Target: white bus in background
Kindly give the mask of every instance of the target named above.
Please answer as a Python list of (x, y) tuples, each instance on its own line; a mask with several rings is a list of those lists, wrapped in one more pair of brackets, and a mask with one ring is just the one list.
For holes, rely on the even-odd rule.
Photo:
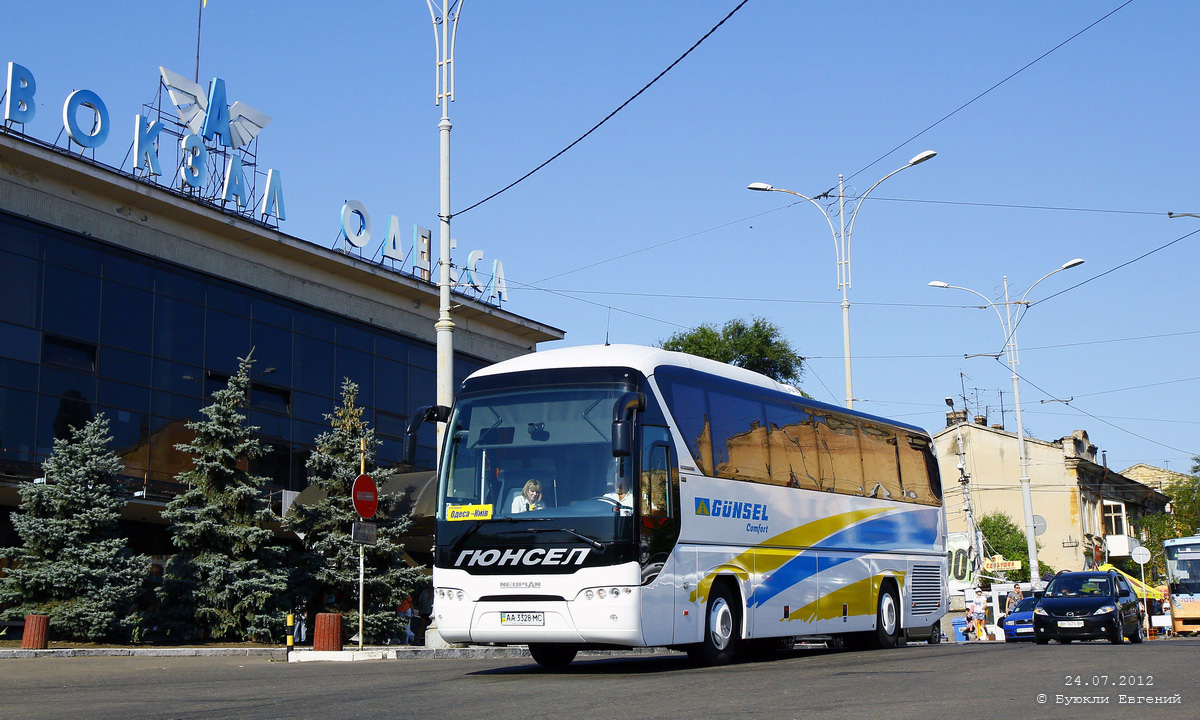
[(1167, 540), (1163, 542), (1167, 573), (1168, 599), (1171, 615), (1172, 631), (1177, 634), (1191, 634), (1200, 633), (1200, 534), (1187, 537)]
[[(465, 380), (452, 409), (435, 407), (418, 414), (409, 428), (410, 449), (421, 421), (448, 421), (438, 475), (434, 619), (438, 633), (449, 642), (526, 644), (542, 666), (565, 666), (581, 649), (662, 646), (685, 650), (701, 663), (724, 664), (737, 652), (785, 646), (797, 638), (814, 637), (853, 647), (890, 647), (907, 637), (939, 641), (938, 625), (947, 605), (944, 519), (939, 476), (928, 433), (915, 427), (813, 401), (763, 375), (698, 357), (641, 346), (590, 346), (547, 351), (515, 358), (478, 371)], [(527, 485), (540, 486), (540, 499), (518, 501)]]

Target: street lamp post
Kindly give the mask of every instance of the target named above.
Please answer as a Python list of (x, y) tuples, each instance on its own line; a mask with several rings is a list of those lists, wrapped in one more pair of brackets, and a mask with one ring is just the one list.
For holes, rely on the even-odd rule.
[(916, 155), (905, 165), (884, 176), (858, 198), (847, 227), (845, 219), (844, 175), (838, 174), (838, 209), (839, 227), (835, 228), (828, 211), (813, 198), (798, 192), (774, 187), (768, 183), (755, 182), (747, 186), (749, 190), (782, 192), (802, 198), (815, 206), (826, 219), (835, 243), (835, 253), (837, 265), (838, 287), (842, 294), (842, 313), (845, 384), (845, 404), (847, 408), (853, 408), (852, 371), (848, 291), (851, 286), (851, 270), (850, 255), (852, 234), (858, 212), (865, 200), (873, 190), (889, 178), (903, 170), (931, 159), (937, 155), (936, 151), (927, 150)]
[[(442, 0), (439, 8), (433, 0), (427, 0), (434, 26), (436, 47), (438, 52), (435, 100), (442, 109), (442, 115), (438, 125), (440, 141), (439, 226), (439, 316), (435, 324), (436, 350), (436, 404), (449, 407), (453, 400), (453, 322), (450, 315), (451, 299), (451, 261), (450, 144), (451, 123), (448, 108), (454, 93), (454, 52), (457, 24), (461, 10), (461, 0)], [(437, 447), (440, 455), (445, 424), (440, 421), (437, 425)]]
[[(1004, 294), (1004, 314), (1000, 312), (998, 304), (975, 290), (939, 281), (928, 282), (931, 287), (964, 290), (979, 297), (995, 311), (1000, 321), (1005, 338), (1005, 350), (1007, 363), (1011, 372), (1013, 388), (1020, 468), (1020, 479), (1030, 571), (1030, 581), (1035, 590), (1040, 588), (1039, 566), (1031, 491), (1031, 482), (1028, 472), (1028, 458), (1024, 434), (1017, 367), (1019, 360), (1016, 329), (1029, 305), (1026, 300), (1029, 294), (1040, 282), (1057, 273), (1084, 264), (1084, 259), (1075, 258), (1043, 276), (1031, 285), (1017, 301), (1010, 300), (1008, 277), (1003, 276)], [(1015, 318), (1011, 308), (1014, 304), (1018, 307)]]

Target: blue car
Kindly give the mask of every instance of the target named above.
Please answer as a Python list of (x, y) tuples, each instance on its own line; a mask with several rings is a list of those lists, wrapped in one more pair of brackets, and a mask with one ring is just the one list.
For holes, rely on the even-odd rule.
[(1040, 600), (1040, 598), (1030, 596), (1021, 599), (1012, 612), (1004, 616), (1001, 623), (1005, 636), (1006, 642), (1034, 639), (1034, 632), (1033, 621), (1034, 609)]

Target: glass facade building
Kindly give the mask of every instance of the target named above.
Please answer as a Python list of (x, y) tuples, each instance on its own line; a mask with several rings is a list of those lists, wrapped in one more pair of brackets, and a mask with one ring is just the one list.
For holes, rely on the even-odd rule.
[[(299, 490), (306, 486), (305, 462), (317, 435), (330, 427), (325, 417), (340, 401), (340, 384), (347, 377), (359, 386), (357, 402), (382, 442), (377, 458), (382, 467), (397, 463), (405, 424), (413, 409), (435, 402), (435, 345), (256, 289), (0, 211), (0, 469), (16, 476), (33, 476), (67, 428), (102, 412), (110, 419), (115, 451), (121, 456), (129, 476), (147, 485), (148, 494), (167, 490), (177, 473), (190, 468), (190, 459), (174, 448), (189, 437), (186, 425), (237, 369), (238, 359), (254, 349), (249, 421), (270, 450), (251, 469), (270, 479), (272, 489)], [(427, 426), (419, 444), (418, 465), (432, 467), (435, 439)], [(459, 355), (455, 365), (456, 381), (489, 362)]]

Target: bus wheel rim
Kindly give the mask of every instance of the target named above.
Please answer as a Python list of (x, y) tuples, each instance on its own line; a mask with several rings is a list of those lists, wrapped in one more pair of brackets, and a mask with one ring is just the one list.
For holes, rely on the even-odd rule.
[(891, 593), (884, 593), (881, 598), (881, 605), (880, 610), (883, 627), (884, 632), (889, 635), (895, 634), (897, 626), (897, 611), (895, 601)]
[(722, 650), (728, 646), (732, 637), (733, 629), (733, 615), (730, 607), (724, 598), (717, 598), (714, 602), (709, 616), (711, 642), (717, 649)]

